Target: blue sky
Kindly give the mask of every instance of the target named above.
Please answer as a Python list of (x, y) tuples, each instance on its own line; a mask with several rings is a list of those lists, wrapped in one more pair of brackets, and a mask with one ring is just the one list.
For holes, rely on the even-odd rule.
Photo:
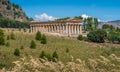
[(50, 18), (55, 18), (68, 17), (66, 16), (70, 17), (79, 16), (85, 14), (89, 16), (96, 17), (102, 21), (119, 20), (120, 20), (120, 0), (9, 0), (12, 2), (16, 4), (19, 4), (23, 9), (28, 16), (33, 18), (36, 19), (36, 18), (41, 19), (41, 17), (45, 17), (43, 16)]

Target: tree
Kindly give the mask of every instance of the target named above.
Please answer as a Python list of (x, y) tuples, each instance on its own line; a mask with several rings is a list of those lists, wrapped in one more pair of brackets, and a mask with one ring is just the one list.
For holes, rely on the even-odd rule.
[(9, 34), (7, 37), (7, 40), (11, 39), (10, 38)]
[(40, 41), (41, 39), (41, 32), (39, 30), (36, 34), (36, 35), (35, 39)]
[(106, 37), (107, 37), (107, 32), (101, 29), (97, 29), (99, 30), (96, 30), (89, 32), (88, 36), (87, 34), (88, 40), (89, 40), (93, 42), (102, 43), (104, 42)]
[(11, 10), (11, 6), (9, 5), (7, 5), (6, 9), (9, 10)]
[(76, 16), (73, 18), (80, 19), (82, 20), (84, 18), (81, 16)]
[(15, 40), (15, 34), (12, 32), (10, 36), (11, 39), (14, 40)]
[(83, 36), (82, 35), (78, 35), (77, 39), (79, 40), (83, 40)]
[(41, 39), (41, 43), (43, 44), (47, 44), (47, 40), (45, 35), (43, 34), (42, 38)]
[(69, 53), (69, 49), (67, 47), (66, 49), (66, 53)]
[(5, 43), (4, 34), (3, 30), (0, 29), (0, 45), (4, 45)]
[(120, 33), (119, 32), (111, 31), (110, 31), (107, 36), (107, 38), (110, 42), (115, 43), (120, 43)]
[(10, 45), (9, 41), (8, 43), (7, 41), (6, 46), (9, 47)]
[(56, 59), (54, 58), (58, 59), (58, 55), (56, 51), (54, 51), (52, 55), (53, 59)]
[(20, 56), (20, 52), (18, 48), (16, 48), (14, 52), (15, 57), (16, 56)]
[(44, 51), (42, 51), (39, 57), (42, 58), (46, 57), (46, 55)]
[(30, 47), (31, 49), (35, 49), (36, 47), (36, 45), (34, 41), (32, 39)]

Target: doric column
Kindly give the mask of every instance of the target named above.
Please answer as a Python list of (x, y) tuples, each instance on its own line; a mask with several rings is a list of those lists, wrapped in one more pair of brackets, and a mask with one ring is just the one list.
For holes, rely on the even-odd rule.
[(68, 33), (69, 31), (69, 36), (71, 36), (70, 24), (68, 26), (69, 28)]
[(74, 28), (74, 34), (76, 34), (76, 25), (74, 25), (75, 30)]
[(80, 25), (80, 34), (82, 34), (82, 25)]
[(79, 25), (77, 25), (77, 33), (79, 36)]
[(68, 34), (68, 25), (66, 23), (66, 34)]

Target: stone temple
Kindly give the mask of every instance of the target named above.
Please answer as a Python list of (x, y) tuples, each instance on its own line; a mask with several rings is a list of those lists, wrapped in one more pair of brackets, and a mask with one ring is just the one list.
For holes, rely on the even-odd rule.
[(39, 31), (43, 33), (52, 34), (64, 36), (77, 36), (81, 34), (82, 34), (82, 20), (78, 19), (70, 19), (68, 20), (64, 20), (66, 21), (61, 20), (49, 21), (46, 22), (34, 21), (31, 22), (30, 27), (31, 32), (34, 32), (32, 33)]

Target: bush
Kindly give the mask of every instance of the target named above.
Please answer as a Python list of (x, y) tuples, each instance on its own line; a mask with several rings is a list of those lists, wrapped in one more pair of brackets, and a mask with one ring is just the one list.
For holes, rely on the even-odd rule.
[(58, 59), (58, 55), (56, 51), (55, 52), (54, 51), (52, 55), (53, 59), (56, 59), (54, 58)]
[(35, 49), (36, 47), (36, 45), (34, 41), (32, 39), (31, 43), (30, 48)]
[(89, 32), (88, 36), (87, 34), (88, 40), (89, 40), (93, 42), (102, 43), (104, 42), (107, 35), (107, 32), (101, 29), (97, 29), (99, 30), (96, 30)]
[(45, 35), (43, 35), (41, 39), (41, 44), (47, 44), (47, 40)]
[(14, 40), (15, 40), (15, 36), (13, 32), (12, 32), (10, 36), (11, 39)]
[(9, 47), (10, 45), (9, 41), (8, 43), (7, 41), (6, 46)]
[(9, 34), (7, 37), (7, 40), (11, 39), (10, 38)]
[(79, 40), (83, 40), (83, 36), (82, 35), (78, 35), (77, 39)]
[(20, 56), (20, 52), (19, 49), (16, 48), (14, 52), (15, 57), (16, 56)]
[(66, 53), (69, 53), (69, 49), (67, 47), (66, 49)]
[(11, 6), (9, 4), (6, 8), (7, 10), (11, 10)]
[(20, 49), (24, 49), (24, 46), (21, 46)]
[(0, 29), (0, 45), (4, 45), (5, 43), (4, 35), (3, 30)]
[(35, 39), (40, 41), (41, 39), (41, 32), (38, 31), (36, 34), (36, 35)]
[(112, 31), (108, 33), (107, 38), (110, 42), (115, 43), (120, 43), (120, 33)]
[(46, 55), (44, 51), (42, 51), (39, 57), (42, 58), (46, 57)]

